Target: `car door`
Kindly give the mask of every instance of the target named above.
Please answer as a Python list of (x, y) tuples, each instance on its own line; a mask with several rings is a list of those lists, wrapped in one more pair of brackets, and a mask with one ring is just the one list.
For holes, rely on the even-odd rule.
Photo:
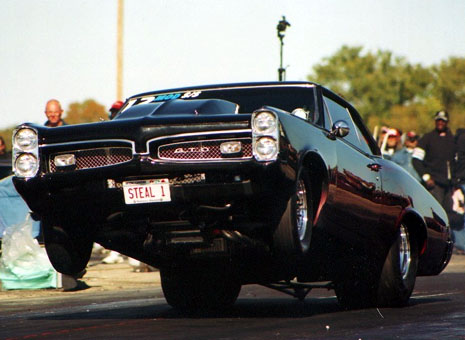
[(339, 98), (328, 93), (323, 95), (324, 109), (328, 111), (332, 126), (337, 121), (344, 121), (349, 128), (349, 133), (344, 137), (336, 137), (335, 143), (337, 158), (337, 165), (333, 170), (333, 174), (336, 179), (336, 194), (332, 196), (333, 202), (331, 202), (334, 220), (332, 224), (335, 228), (332, 232), (354, 246), (368, 247), (378, 240), (377, 231), (379, 227), (382, 198), (382, 192), (380, 166), (362, 132), (362, 128), (357, 125), (357, 120), (354, 120), (351, 112), (352, 108)]

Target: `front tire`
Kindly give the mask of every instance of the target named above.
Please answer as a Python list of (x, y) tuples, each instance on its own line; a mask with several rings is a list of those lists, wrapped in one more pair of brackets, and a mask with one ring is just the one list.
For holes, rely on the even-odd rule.
[(174, 268), (163, 268), (160, 273), (162, 288), (167, 302), (174, 308), (183, 311), (190, 311), (215, 310), (227, 308), (234, 304), (239, 294), (241, 287), (239, 280), (230, 270), (226, 269), (199, 267), (190, 268), (180, 267)]
[(72, 276), (83, 271), (86, 267), (91, 255), (93, 245), (92, 241), (82, 228), (82, 226), (76, 225), (63, 227), (47, 223), (43, 221), (41, 225), (44, 237), (44, 241), (47, 254), (51, 263), (56, 270), (61, 273)]
[(273, 248), (277, 262), (291, 271), (295, 270), (295, 266), (308, 251), (310, 246), (313, 223), (313, 202), (311, 194), (310, 178), (304, 167), (296, 183), (296, 191), (288, 201), (287, 206), (273, 235)]

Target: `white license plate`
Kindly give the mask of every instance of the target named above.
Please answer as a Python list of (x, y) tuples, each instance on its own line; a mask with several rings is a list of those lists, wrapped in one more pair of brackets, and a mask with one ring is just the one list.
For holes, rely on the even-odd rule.
[(170, 193), (169, 180), (167, 179), (154, 179), (152, 180), (128, 181), (123, 182), (123, 187), (125, 202), (127, 204), (154, 203), (152, 202), (164, 202), (171, 201)]

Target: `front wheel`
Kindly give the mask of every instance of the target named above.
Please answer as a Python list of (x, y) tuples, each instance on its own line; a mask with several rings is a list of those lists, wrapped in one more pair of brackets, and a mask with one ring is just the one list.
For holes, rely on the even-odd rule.
[(69, 225), (65, 227), (50, 224), (42, 221), (41, 226), (43, 232), (46, 251), (50, 261), (54, 268), (59, 272), (68, 275), (74, 275), (81, 272), (85, 269), (88, 262), (91, 256), (93, 242), (85, 232), (80, 225)]
[(241, 289), (241, 285), (238, 279), (231, 271), (226, 268), (219, 269), (217, 268), (195, 267), (193, 268), (178, 267), (174, 268), (165, 268), (160, 270), (162, 288), (166, 300), (172, 307), (183, 311), (212, 310), (224, 309), (233, 305), (237, 298)]
[(276, 259), (288, 269), (296, 265), (299, 260), (307, 253), (310, 245), (313, 223), (313, 204), (309, 176), (304, 167), (296, 183), (296, 188), (295, 192), (289, 200), (287, 206), (273, 235), (273, 247)]

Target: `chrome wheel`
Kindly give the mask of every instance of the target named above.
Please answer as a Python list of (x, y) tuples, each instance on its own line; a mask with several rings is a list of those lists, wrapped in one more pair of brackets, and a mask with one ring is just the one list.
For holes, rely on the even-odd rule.
[(411, 250), (409, 236), (407, 228), (403, 225), (401, 225), (400, 228), (399, 260), (399, 267), (402, 280), (405, 280), (407, 277), (409, 272), (411, 260)]
[(297, 190), (296, 197), (297, 195), (296, 206), (296, 217), (297, 231), (300, 241), (304, 240), (306, 234), (308, 221), (308, 207), (307, 194), (304, 181), (300, 179), (297, 184)]
[(285, 211), (281, 214), (280, 219), (273, 233), (273, 256), (275, 261), (273, 265), (279, 271), (278, 276), (283, 279), (287, 280), (295, 277), (297, 272), (298, 267), (302, 262), (310, 247), (312, 232), (313, 221), (312, 200), (312, 192), (310, 189), (310, 181), (308, 169), (303, 168), (295, 183), (295, 190), (287, 202)]

